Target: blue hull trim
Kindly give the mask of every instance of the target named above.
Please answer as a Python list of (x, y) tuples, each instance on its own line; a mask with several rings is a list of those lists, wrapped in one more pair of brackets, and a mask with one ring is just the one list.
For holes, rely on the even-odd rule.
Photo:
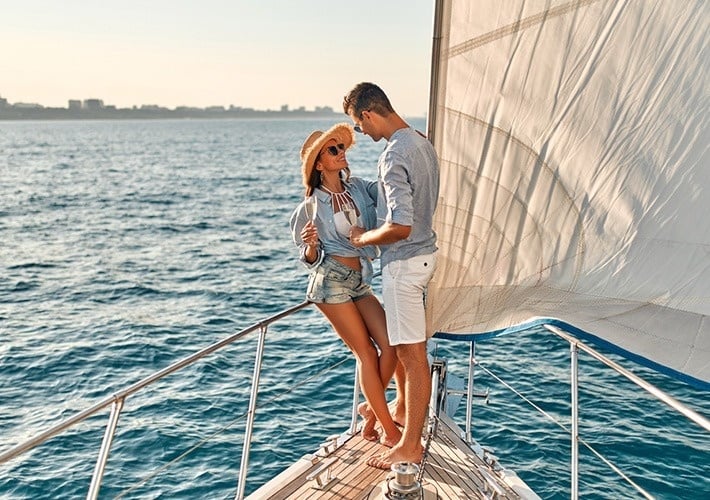
[(710, 391), (710, 383), (662, 365), (622, 348), (619, 346), (558, 319), (552, 318), (539, 318), (534, 320), (516, 325), (503, 329), (479, 333), (457, 334), (442, 332), (436, 332), (433, 338), (458, 341), (477, 341), (488, 340), (500, 336), (518, 333), (546, 325), (556, 326), (578, 339), (586, 341), (597, 346), (608, 350), (638, 364), (673, 378), (701, 390)]

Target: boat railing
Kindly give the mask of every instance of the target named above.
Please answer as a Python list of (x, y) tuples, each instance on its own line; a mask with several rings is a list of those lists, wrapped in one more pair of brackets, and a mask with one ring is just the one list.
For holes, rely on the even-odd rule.
[[(571, 440), (570, 469), (570, 499), (577, 500), (579, 490), (579, 456), (578, 451), (580, 442), (620, 477), (646, 498), (654, 498), (646, 491), (603, 455), (583, 440), (579, 433), (579, 403), (578, 352), (583, 351), (624, 377), (676, 411), (697, 424), (710, 433), (710, 421), (663, 391), (610, 359), (577, 338), (569, 332), (565, 331), (557, 324), (548, 324), (541, 321), (542, 326), (568, 343), (570, 350), (570, 405), (571, 411), (569, 428), (562, 425), (532, 402), (524, 398), (540, 412), (569, 432)], [(447, 334), (444, 339), (470, 342), (467, 385), (463, 391), (454, 391), (466, 396), (465, 441), (472, 445), (473, 397), (487, 398), (488, 393), (477, 393), (474, 389), (474, 367), (480, 366), (475, 355), (476, 335), (462, 335), (458, 338)], [(509, 386), (488, 370), (483, 369), (512, 391), (522, 397), (514, 388)]]
[[(578, 413), (578, 352), (581, 350), (606, 365), (673, 409), (710, 432), (710, 421), (704, 417), (653, 385), (634, 374), (558, 327), (553, 325), (545, 324), (545, 328), (568, 342), (570, 347), (571, 385), (571, 488), (573, 494), (571, 498), (578, 499), (578, 448), (580, 443)], [(653, 498), (653, 497), (595, 450), (588, 445), (585, 446), (646, 498)]]
[[(258, 322), (164, 368), (123, 389), (22, 443), (0, 453), (0, 464), (5, 463), (103, 410), (110, 406), (110, 413), (87, 495), (89, 499), (97, 498), (122, 409), (127, 398), (159, 380), (192, 364), (250, 334), (259, 331), (251, 385), (242, 453), (241, 457), (236, 498), (240, 499), (244, 497), (252, 433), (256, 411), (259, 381), (264, 350), (264, 341), (270, 325), (310, 306), (310, 302), (306, 301), (281, 311)], [(549, 331), (569, 342), (571, 357), (571, 414), (571, 498), (576, 499), (578, 495), (578, 447), (580, 440), (578, 422), (578, 402), (577, 353), (581, 349), (614, 370), (705, 429), (710, 431), (710, 423), (705, 418), (654, 386), (615, 363), (565, 331), (554, 325), (544, 325)], [(468, 364), (469, 368), (467, 385), (462, 394), (466, 396), (465, 440), (473, 443), (471, 432), (473, 398), (476, 394), (473, 387), (474, 375), (474, 366), (479, 366), (475, 356), (475, 340), (468, 339), (471, 343)], [(357, 405), (360, 397), (356, 372), (353, 394), (352, 414), (349, 433), (357, 432)], [(650, 495), (633, 482), (622, 472), (597, 452), (591, 451), (642, 494), (650, 499)]]
[[(118, 425), (118, 421), (126, 399), (130, 396), (161, 379), (190, 365), (252, 333), (259, 331), (247, 416), (246, 427), (240, 466), (237, 498), (243, 498), (249, 459), (249, 452), (256, 408), (259, 381), (263, 356), (265, 336), (270, 325), (295, 313), (311, 305), (311, 302), (304, 301), (258, 322), (164, 368), (123, 389), (80, 412), (0, 454), (0, 465), (39, 445), (110, 406), (110, 413), (87, 496), (88, 500), (97, 498), (108, 459), (112, 442)], [(357, 383), (354, 393), (354, 410), (350, 429), (354, 431), (357, 424), (356, 402), (359, 397)]]

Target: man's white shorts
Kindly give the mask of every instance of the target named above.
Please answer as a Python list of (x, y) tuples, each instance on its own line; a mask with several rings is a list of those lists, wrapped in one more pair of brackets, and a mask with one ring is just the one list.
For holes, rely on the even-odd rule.
[(392, 261), (385, 266), (382, 271), (382, 292), (389, 339), (391, 345), (420, 343), (426, 341), (425, 301), (425, 291), (436, 267), (436, 253), (413, 257), (409, 259)]

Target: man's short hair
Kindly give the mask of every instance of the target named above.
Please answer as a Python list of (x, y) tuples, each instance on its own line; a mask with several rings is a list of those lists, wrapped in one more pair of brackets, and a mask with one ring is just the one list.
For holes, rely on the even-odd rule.
[(361, 82), (354, 87), (344, 98), (343, 107), (345, 114), (350, 115), (351, 113), (358, 118), (361, 118), (363, 111), (372, 111), (382, 116), (386, 116), (395, 111), (394, 110), (388, 98), (382, 89), (374, 83), (366, 82)]

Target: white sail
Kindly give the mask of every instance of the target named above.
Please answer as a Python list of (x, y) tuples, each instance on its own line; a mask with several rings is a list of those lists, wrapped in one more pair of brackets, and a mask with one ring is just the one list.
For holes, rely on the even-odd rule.
[(573, 325), (605, 345), (614, 345), (643, 362), (710, 389), (710, 162), (708, 46), (710, 4), (706, 1), (640, 1), (444, 0), (441, 12), (441, 44), (435, 51), (430, 129), (441, 164), (441, 194), (435, 220), (440, 250), (439, 266), (429, 290), (429, 332), (476, 333), (506, 329), (538, 317), (555, 318)]

